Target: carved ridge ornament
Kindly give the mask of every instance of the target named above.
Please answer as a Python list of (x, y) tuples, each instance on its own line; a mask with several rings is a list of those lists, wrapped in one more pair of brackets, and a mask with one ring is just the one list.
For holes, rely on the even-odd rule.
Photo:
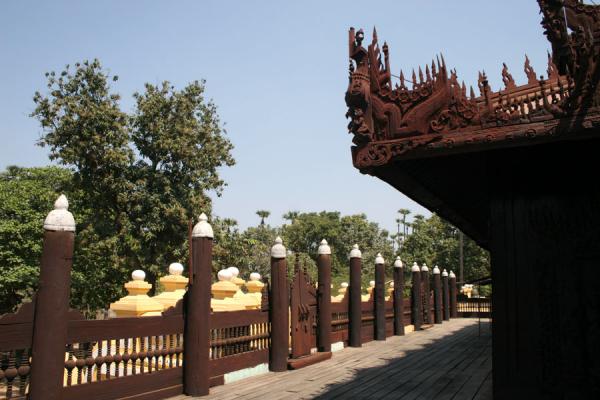
[(362, 46), (365, 36), (363, 30), (349, 29), (349, 83), (345, 98), (348, 109), (346, 116), (349, 120), (348, 129), (353, 136), (353, 164), (360, 169), (379, 166), (415, 151), (432, 151), (477, 144), (491, 144), (518, 139), (529, 140), (573, 133), (568, 129), (594, 127), (598, 125), (596, 114), (600, 114), (600, 95), (597, 84), (600, 79), (600, 6), (582, 4), (577, 0), (538, 0), (543, 18), (541, 23), (552, 46), (553, 54), (548, 54), (547, 77), (538, 76), (525, 54), (524, 70), (529, 82), (519, 87), (515, 82), (508, 66), (503, 62), (501, 73), (505, 88), (492, 92), (485, 72), (479, 72), (478, 82), (479, 96), (471, 87), (468, 93), (464, 82), (460, 83), (456, 71), (448, 68), (442, 55), (435, 58), (432, 63), (412, 71), (409, 80), (401, 70), (398, 76), (392, 75), (387, 42), (380, 46), (374, 29), (371, 42), (366, 48)]

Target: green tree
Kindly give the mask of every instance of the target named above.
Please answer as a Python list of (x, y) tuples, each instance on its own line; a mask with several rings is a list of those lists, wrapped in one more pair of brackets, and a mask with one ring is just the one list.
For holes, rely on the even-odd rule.
[(159, 86), (145, 84), (145, 93), (135, 93), (136, 107), (130, 119), (131, 137), (134, 148), (139, 155), (135, 163), (129, 167), (129, 176), (133, 186), (130, 217), (132, 233), (132, 240), (130, 258), (135, 260), (135, 268), (142, 268), (150, 275), (148, 279), (154, 282), (156, 277), (164, 274), (165, 266), (174, 260), (180, 260), (186, 257), (186, 222), (200, 211), (210, 212), (210, 200), (206, 194), (210, 190), (220, 195), (225, 185), (218, 172), (218, 167), (234, 165), (234, 161), (230, 153), (232, 146), (224, 135), (215, 104), (204, 100), (204, 83), (195, 81), (178, 91), (166, 81)]
[[(86, 271), (89, 286), (79, 294), (90, 307), (103, 308), (122, 293), (122, 286), (134, 268), (145, 269), (150, 282), (155, 284), (158, 277), (166, 272), (166, 265), (175, 260), (186, 261), (186, 227), (188, 219), (202, 211), (210, 213), (210, 204), (206, 191), (212, 191), (219, 195), (225, 185), (218, 172), (219, 167), (233, 165), (232, 147), (223, 130), (214, 103), (204, 100), (204, 82), (194, 82), (179, 91), (166, 82), (158, 86), (147, 84), (143, 93), (134, 93), (135, 107), (131, 115), (120, 110), (120, 96), (111, 90), (110, 82), (118, 79), (103, 70), (99, 60), (75, 64), (74, 70), (68, 66), (60, 73), (48, 72), (47, 94), (35, 93), (34, 100), (36, 107), (31, 115), (39, 120), (44, 132), (38, 144), (50, 147), (50, 158), (73, 169), (73, 186), (84, 194), (81, 200), (90, 213), (78, 216), (78, 242), (82, 247), (73, 271)], [(99, 282), (111, 290), (91, 290)], [(94, 283), (89, 276), (99, 279)]]
[(270, 215), (270, 211), (264, 210), (259, 210), (255, 212), (261, 219), (260, 225), (265, 225), (265, 219), (269, 217)]
[[(402, 257), (406, 264), (411, 265), (416, 262), (420, 265), (425, 262), (430, 266), (437, 265), (441, 268), (457, 272), (459, 264), (459, 230), (451, 224), (434, 214), (429, 219), (421, 218), (414, 220), (415, 228), (412, 234), (408, 236), (403, 250)], [(469, 238), (465, 236), (465, 255), (464, 260), (465, 264), (465, 279), (470, 280), (489, 276), (491, 270), (490, 267), (489, 254)]]
[(0, 172), (0, 315), (7, 312), (14, 311), (15, 307), (24, 300), (30, 299), (37, 285), (43, 240), (43, 221), (60, 193), (69, 191), (71, 180), (71, 173), (67, 170), (57, 167), (29, 168), (21, 168), (14, 166), (8, 166), (5, 172)]
[(346, 216), (341, 216), (339, 212), (330, 212), (325, 211), (317, 213), (299, 213), (293, 224), (282, 225), (282, 236), (287, 247), (294, 252), (305, 255), (316, 261), (317, 252), (320, 241), (325, 238), (328, 242), (332, 250), (332, 279), (335, 284), (348, 280), (348, 254), (353, 244), (358, 244), (363, 254), (363, 281), (367, 282), (373, 279), (374, 269), (374, 260), (377, 253), (381, 252), (388, 262), (392, 261), (393, 252), (392, 243), (389, 238), (388, 232), (379, 228), (378, 224), (368, 221), (365, 214)]

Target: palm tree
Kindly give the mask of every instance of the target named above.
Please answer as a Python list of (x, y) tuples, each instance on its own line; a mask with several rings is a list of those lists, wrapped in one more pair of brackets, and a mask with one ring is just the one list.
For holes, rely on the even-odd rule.
[(261, 218), (261, 222), (260, 225), (264, 225), (265, 223), (265, 219), (269, 217), (270, 215), (270, 211), (264, 210), (259, 210), (255, 213)]
[(300, 213), (300, 211), (289, 211), (283, 215), (283, 218), (290, 221), (292, 223), (299, 217)]
[(405, 209), (403, 208), (398, 210), (398, 213), (402, 215), (403, 232), (403, 236), (406, 237), (408, 234), (408, 228), (406, 224), (406, 217), (412, 212), (408, 209)]

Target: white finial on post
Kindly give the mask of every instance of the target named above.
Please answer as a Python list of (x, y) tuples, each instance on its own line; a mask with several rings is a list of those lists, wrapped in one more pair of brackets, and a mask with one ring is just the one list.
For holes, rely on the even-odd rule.
[(146, 276), (145, 272), (142, 270), (134, 270), (131, 275), (133, 281), (144, 281)]
[(231, 280), (233, 276), (230, 270), (228, 269), (223, 269), (218, 272), (218, 277), (219, 281), (229, 281)]
[(182, 275), (184, 268), (182, 264), (177, 262), (170, 264), (168, 269), (170, 275)]
[(234, 279), (238, 277), (239, 273), (239, 269), (236, 267), (232, 266), (227, 268), (227, 269), (232, 275), (232, 279)]
[(442, 272), (442, 277), (448, 277), (448, 273), (445, 268)]
[(61, 194), (55, 202), (54, 205), (54, 209), (45, 218), (43, 226), (45, 230), (52, 231), (62, 231), (75, 232), (75, 221), (73, 215), (68, 210), (69, 203), (65, 195)]
[(433, 274), (440, 274), (440, 271), (438, 266), (436, 265), (433, 270)]
[(397, 268), (403, 268), (403, 264), (401, 260), (400, 256), (397, 256), (397, 257), (394, 263), (394, 267)]
[(413, 272), (420, 272), (420, 269), (417, 263), (418, 262), (414, 262), (412, 267), (411, 270)]
[(260, 281), (261, 277), (261, 275), (260, 274), (256, 272), (252, 272), (250, 275), (250, 281)]
[(212, 238), (214, 237), (213, 230), (211, 226), (207, 221), (209, 220), (204, 212), (199, 217), (199, 221), (194, 227), (192, 233), (192, 237), (203, 237)]
[(354, 244), (350, 253), (349, 257), (352, 258), (362, 258), (362, 254), (359, 248), (358, 244)]
[(372, 288), (374, 288), (376, 284), (374, 280), (372, 280), (369, 282), (369, 286)]
[(331, 249), (328, 243), (324, 238), (320, 243), (318, 250), (318, 255), (330, 255), (331, 253)]
[(378, 253), (375, 259), (375, 264), (384, 264), (385, 262), (384, 258), (382, 257), (381, 253)]
[(451, 278), (456, 278), (456, 277), (453, 271), (450, 271), (449, 276)]
[(426, 264), (427, 263), (423, 263), (422, 268), (421, 266), (421, 271), (424, 272), (428, 272), (429, 270)]
[(271, 257), (276, 258), (285, 258), (287, 253), (285, 248), (282, 243), (282, 239), (278, 236), (275, 240), (275, 244), (272, 246), (271, 251)]

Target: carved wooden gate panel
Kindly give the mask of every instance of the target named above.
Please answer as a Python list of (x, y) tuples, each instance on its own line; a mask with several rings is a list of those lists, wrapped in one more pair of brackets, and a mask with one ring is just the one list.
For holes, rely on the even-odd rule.
[(291, 284), (291, 328), (292, 350), (292, 358), (297, 358), (310, 355), (312, 345), (315, 341), (315, 332), (317, 308), (317, 299), (316, 290), (305, 270), (296, 265), (294, 277)]

